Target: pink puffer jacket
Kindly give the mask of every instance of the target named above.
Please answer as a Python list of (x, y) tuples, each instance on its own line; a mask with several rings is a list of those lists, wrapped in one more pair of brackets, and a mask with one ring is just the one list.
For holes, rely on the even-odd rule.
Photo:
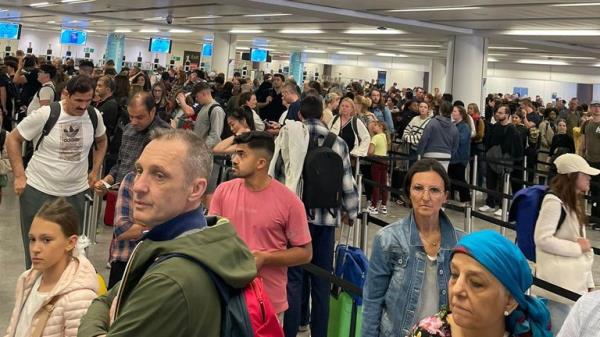
[[(43, 337), (76, 337), (81, 317), (85, 314), (92, 300), (96, 298), (99, 285), (95, 270), (89, 260), (83, 256), (73, 257), (63, 273), (59, 281), (51, 292), (42, 307), (48, 303), (54, 296), (60, 296), (42, 334)], [(5, 337), (13, 337), (18, 323), (21, 309), (31, 291), (36, 280), (41, 274), (37, 271), (31, 269), (24, 272), (18, 279), (16, 289), (16, 301)], [(31, 326), (26, 336), (31, 335), (38, 321), (41, 307), (33, 318)]]

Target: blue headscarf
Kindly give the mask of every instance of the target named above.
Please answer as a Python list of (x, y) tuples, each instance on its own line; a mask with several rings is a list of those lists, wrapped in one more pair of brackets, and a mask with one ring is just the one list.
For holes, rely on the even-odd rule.
[(495, 231), (489, 230), (482, 230), (467, 235), (462, 238), (454, 249), (454, 253), (459, 252), (467, 254), (476, 260), (497, 278), (510, 293), (519, 305), (506, 319), (507, 331), (516, 336), (531, 332), (533, 337), (551, 337), (550, 314), (543, 300), (524, 294), (531, 286), (533, 281), (532, 274), (526, 259), (517, 246)]

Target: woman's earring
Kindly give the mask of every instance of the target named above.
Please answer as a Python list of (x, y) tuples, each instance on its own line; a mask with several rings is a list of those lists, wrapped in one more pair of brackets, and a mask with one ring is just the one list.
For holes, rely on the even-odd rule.
[(509, 312), (508, 311), (504, 311), (504, 316), (509, 316)]

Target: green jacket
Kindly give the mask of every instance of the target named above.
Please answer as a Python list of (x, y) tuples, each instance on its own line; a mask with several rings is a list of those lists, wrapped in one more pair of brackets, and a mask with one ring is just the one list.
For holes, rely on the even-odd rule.
[[(183, 258), (170, 258), (148, 269), (157, 256), (172, 253), (182, 253), (193, 257), (201, 261), (233, 288), (243, 288), (257, 275), (254, 257), (226, 219), (220, 218), (215, 225), (207, 227), (199, 231), (191, 231), (173, 240), (161, 241), (143, 240), (133, 253), (122, 281), (114, 287), (105, 295), (94, 300), (82, 320), (78, 332), (78, 337), (111, 336), (201, 337), (216, 337), (220, 335), (221, 312), (220, 298), (214, 285), (206, 271), (195, 263)], [(109, 325), (111, 308), (114, 299), (117, 303), (115, 321)], [(120, 296), (116, 293), (122, 288)]]

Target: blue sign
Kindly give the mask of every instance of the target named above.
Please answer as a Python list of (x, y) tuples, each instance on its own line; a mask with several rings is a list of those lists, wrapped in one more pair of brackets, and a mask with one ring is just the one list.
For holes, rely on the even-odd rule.
[(155, 53), (170, 53), (171, 49), (172, 40), (164, 38), (156, 38), (156, 37), (150, 39), (149, 51)]
[(519, 95), (519, 97), (528, 97), (528, 88), (524, 87), (514, 87), (513, 89), (513, 93)]
[(253, 49), (255, 48), (251, 49), (251, 53), (250, 58), (252, 62), (266, 62), (267, 60), (268, 51), (264, 49)]
[(121, 70), (122, 66), (122, 61), (124, 61), (125, 49), (125, 35), (118, 33), (109, 33), (107, 37), (107, 45), (105, 55), (106, 60), (113, 60), (115, 63), (115, 68), (118, 74)]
[(87, 32), (78, 30), (66, 29), (61, 30), (60, 41), (61, 44), (70, 45), (85, 45), (87, 41)]
[(211, 44), (204, 44), (202, 50), (202, 56), (205, 57), (211, 57), (213, 53), (213, 45)]
[(21, 26), (20, 24), (12, 23), (0, 23), (0, 39), (18, 39), (20, 38), (21, 30)]

